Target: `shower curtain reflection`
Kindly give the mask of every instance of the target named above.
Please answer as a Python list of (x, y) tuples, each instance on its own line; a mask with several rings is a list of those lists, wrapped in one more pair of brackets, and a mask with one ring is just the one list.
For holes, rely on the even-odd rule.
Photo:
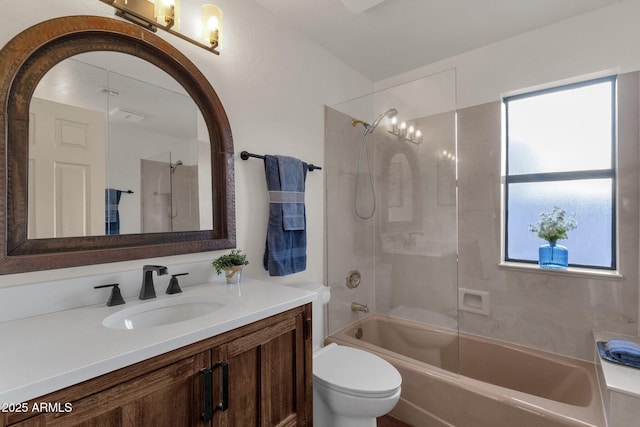
[[(325, 159), (327, 174), (326, 218), (327, 222), (327, 278), (333, 294), (329, 307), (329, 334), (367, 315), (348, 309), (353, 301), (367, 304), (371, 312), (426, 324), (451, 331), (457, 336), (457, 235), (455, 158), (443, 161), (442, 152), (455, 153), (455, 70), (449, 70), (325, 109)], [(422, 130), (422, 144), (410, 143), (390, 132), (389, 123), (382, 122), (367, 138), (372, 157), (372, 173), (379, 210), (369, 219), (359, 218), (353, 211), (354, 200), (363, 206), (371, 205), (373, 195), (365, 191), (355, 192), (357, 164), (363, 127), (351, 127), (352, 119), (366, 121), (392, 107), (397, 107), (397, 119)], [(363, 280), (358, 288), (350, 289), (345, 286), (345, 277), (351, 270), (359, 270)], [(457, 371), (457, 341), (447, 348), (447, 369)], [(367, 169), (360, 168), (359, 182), (368, 182)]]

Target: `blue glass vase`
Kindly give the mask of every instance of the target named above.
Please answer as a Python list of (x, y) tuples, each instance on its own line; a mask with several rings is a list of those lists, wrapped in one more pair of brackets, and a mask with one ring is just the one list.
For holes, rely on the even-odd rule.
[(568, 266), (568, 249), (554, 241), (554, 242), (549, 241), (548, 243), (539, 247), (539, 265), (541, 268), (554, 269), (566, 269)]

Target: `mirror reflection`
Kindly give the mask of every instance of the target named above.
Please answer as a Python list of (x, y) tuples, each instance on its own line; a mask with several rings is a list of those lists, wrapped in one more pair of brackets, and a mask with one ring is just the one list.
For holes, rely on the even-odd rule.
[(388, 181), (388, 199), (387, 203), (388, 209), (388, 213), (387, 217), (389, 222), (411, 222), (413, 219), (413, 208), (414, 196), (412, 186), (413, 182), (412, 172), (405, 153), (397, 153), (391, 159), (389, 164)]
[(102, 51), (85, 53), (71, 57), (55, 65), (38, 84), (30, 104), (28, 239), (185, 231), (208, 230), (213, 229), (212, 218), (210, 144), (205, 124), (198, 108), (179, 83), (162, 70), (141, 59), (122, 53)]

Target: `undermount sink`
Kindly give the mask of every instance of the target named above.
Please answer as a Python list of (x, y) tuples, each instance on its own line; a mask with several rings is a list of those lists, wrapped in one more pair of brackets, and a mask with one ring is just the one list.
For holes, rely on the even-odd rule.
[(143, 303), (133, 307), (124, 309), (110, 315), (104, 319), (102, 323), (104, 327), (115, 329), (135, 329), (152, 327), (171, 324), (193, 319), (209, 314), (223, 308), (226, 304), (218, 299), (194, 296), (188, 297), (176, 297)]

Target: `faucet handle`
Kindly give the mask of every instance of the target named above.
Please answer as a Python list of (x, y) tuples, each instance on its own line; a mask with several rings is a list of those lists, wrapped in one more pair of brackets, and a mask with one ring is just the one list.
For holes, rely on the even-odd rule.
[(112, 287), (111, 293), (106, 305), (109, 306), (113, 306), (125, 304), (125, 302), (121, 294), (118, 283), (114, 283), (116, 284), (111, 284), (94, 286), (94, 289), (106, 288), (107, 287)]
[(175, 274), (171, 275), (171, 279), (170, 280), (169, 285), (166, 291), (166, 294), (172, 294), (181, 293), (182, 291), (179, 285), (177, 277), (180, 276), (188, 275), (190, 273), (178, 273), (180, 274)]

